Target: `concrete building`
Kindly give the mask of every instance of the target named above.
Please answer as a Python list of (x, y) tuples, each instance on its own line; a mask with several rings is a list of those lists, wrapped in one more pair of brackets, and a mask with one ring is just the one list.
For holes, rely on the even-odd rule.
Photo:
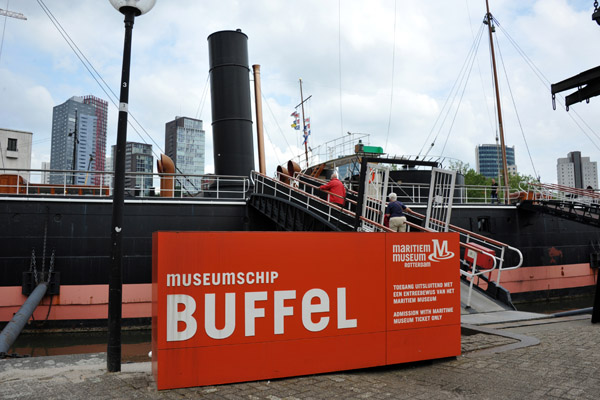
[(582, 157), (580, 151), (569, 152), (566, 158), (557, 158), (557, 181), (559, 185), (577, 188), (586, 188), (591, 186), (594, 189), (598, 189), (598, 177), (597, 162), (592, 162), (589, 157)]
[[(126, 142), (125, 155), (125, 189), (132, 195), (142, 195), (147, 196), (154, 192), (153, 183), (153, 176), (151, 175), (153, 171), (153, 164), (152, 145), (143, 143), (130, 142)], [(111, 159), (116, 160), (116, 145), (111, 146)], [(140, 174), (131, 174), (134, 173), (148, 173), (148, 175)]]
[(45, 184), (49, 184), (50, 182), (50, 172), (49, 174), (50, 168), (50, 162), (42, 162), (41, 164), (41, 168), (43, 171), (41, 177), (41, 183)]
[[(176, 173), (181, 174), (199, 175), (204, 174), (205, 160), (205, 132), (202, 127), (202, 121), (196, 119), (185, 117), (176, 117), (175, 120), (166, 123), (165, 130), (165, 153), (173, 160), (176, 169)], [(201, 179), (198, 177), (187, 177), (189, 178), (179, 180), (178, 185), (184, 193), (192, 194), (201, 191)]]
[[(501, 174), (503, 162), (502, 161), (501, 145), (491, 144), (476, 145), (476, 172), (488, 178), (497, 178)], [(515, 150), (514, 146), (510, 147), (506, 145), (507, 172), (513, 175), (517, 173), (517, 167), (515, 161)]]
[(0, 174), (9, 173), (18, 174), (26, 180), (30, 181), (30, 174), (26, 171), (17, 171), (31, 169), (32, 139), (33, 133), (29, 132), (14, 130), (0, 128)]
[(53, 184), (76, 184), (81, 185), (88, 184), (99, 185), (102, 178), (101, 174), (87, 174), (87, 171), (105, 171), (108, 102), (93, 96), (74, 96), (62, 104), (54, 107), (53, 112), (51, 152), (50, 169), (55, 170), (73, 170), (86, 172), (75, 174), (52, 173), (49, 180)]

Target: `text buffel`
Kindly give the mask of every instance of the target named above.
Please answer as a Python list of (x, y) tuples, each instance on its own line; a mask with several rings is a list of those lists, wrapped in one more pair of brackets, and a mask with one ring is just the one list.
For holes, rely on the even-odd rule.
[[(217, 293), (201, 293), (204, 307), (198, 310), (196, 297), (185, 294), (170, 294), (166, 296), (167, 313), (166, 318), (167, 342), (183, 341), (191, 339), (198, 334), (198, 323), (203, 324), (203, 331), (209, 338), (219, 340), (229, 338), (238, 330), (242, 330), (245, 337), (255, 336), (257, 324), (264, 323), (269, 312), (273, 319), (272, 332), (276, 335), (285, 335), (286, 320), (293, 318), (301, 318), (303, 328), (310, 332), (319, 332), (325, 330), (334, 318), (337, 330), (357, 328), (359, 319), (351, 317), (352, 313), (347, 310), (346, 288), (340, 287), (335, 290), (337, 309), (333, 311), (330, 306), (330, 294), (319, 288), (312, 288), (301, 294), (294, 290), (257, 291), (245, 292), (232, 292), (218, 294), (225, 299), (217, 300)], [(242, 300), (244, 313), (236, 316), (236, 304)], [(224, 326), (217, 326), (217, 313), (224, 317)], [(301, 299), (295, 307), (292, 303), (297, 299)], [(223, 305), (220, 309), (217, 304)]]

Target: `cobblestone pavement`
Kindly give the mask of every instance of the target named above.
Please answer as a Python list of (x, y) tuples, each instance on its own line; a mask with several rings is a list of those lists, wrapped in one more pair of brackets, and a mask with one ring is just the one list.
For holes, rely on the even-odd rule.
[(0, 360), (0, 398), (7, 399), (141, 399), (332, 399), (597, 399), (600, 392), (600, 351), (598, 347), (600, 339), (600, 324), (592, 325), (588, 317), (564, 320), (560, 322), (512, 327), (500, 331), (537, 338), (540, 344), (483, 355), (481, 350), (514, 344), (519, 340), (482, 333), (462, 336), (463, 355), (456, 358), (411, 364), (275, 380), (216, 386), (171, 390), (158, 392), (149, 370), (149, 363), (124, 364), (122, 373), (105, 373), (105, 355), (69, 356), (27, 359)]

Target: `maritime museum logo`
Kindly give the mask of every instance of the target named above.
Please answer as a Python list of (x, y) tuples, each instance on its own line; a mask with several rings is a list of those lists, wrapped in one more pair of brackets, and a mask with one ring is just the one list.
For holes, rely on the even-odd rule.
[(401, 262), (405, 268), (423, 268), (432, 267), (432, 262), (436, 263), (453, 258), (455, 253), (448, 250), (448, 241), (444, 240), (432, 239), (432, 244), (396, 244), (392, 245), (393, 258), (393, 262)]

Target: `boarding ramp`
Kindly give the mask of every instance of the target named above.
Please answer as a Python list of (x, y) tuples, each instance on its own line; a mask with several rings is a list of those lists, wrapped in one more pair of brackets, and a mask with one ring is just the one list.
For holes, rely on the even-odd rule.
[(527, 186), (514, 196), (512, 200), (517, 203), (521, 209), (545, 213), (586, 224), (600, 227), (600, 194), (592, 189), (582, 189), (553, 184), (529, 183)]
[(469, 282), (464, 280), (461, 280), (460, 286), (462, 314), (483, 313), (497, 312), (509, 310), (514, 310), (514, 308), (502, 302), (496, 300), (489, 296), (484, 292), (472, 289)]
[(354, 213), (343, 207), (329, 202), (322, 197), (322, 191), (315, 185), (311, 183), (313, 178), (308, 182), (301, 180), (297, 177), (290, 177), (278, 171), (278, 178), (272, 178), (253, 170), (251, 177), (252, 182), (254, 186), (254, 190), (249, 200), (249, 204), (273, 221), (282, 229), (292, 231), (353, 231)]
[[(321, 230), (350, 231), (354, 230), (354, 223), (358, 217), (360, 223), (357, 231), (370, 232), (392, 232), (389, 228), (380, 223), (385, 209), (385, 201), (377, 198), (368, 197), (369, 218), (356, 214), (358, 193), (348, 189), (344, 207), (328, 202), (319, 187), (326, 182), (317, 178), (297, 172), (294, 176), (284, 175), (272, 178), (253, 170), (251, 177), (254, 187), (254, 191), (249, 200), (249, 204), (276, 222), (282, 229), (291, 230), (290, 226), (301, 226), (305, 228), (309, 225), (300, 223), (307, 218), (317, 221)], [(470, 308), (475, 285), (491, 296), (511, 306), (510, 294), (500, 286), (501, 271), (519, 268), (523, 261), (521, 252), (513, 247), (452, 225), (448, 223), (448, 231), (458, 233), (460, 238), (461, 256), (461, 275), (469, 286), (468, 295), (465, 305)], [(413, 231), (436, 232), (424, 226), (425, 215), (412, 211), (408, 213), (408, 229)], [(505, 261), (509, 255), (517, 262), (513, 265), (508, 265)], [(493, 279), (492, 270), (498, 270)], [(280, 211), (288, 207), (289, 211)], [(296, 219), (300, 222), (289, 222)], [(434, 223), (441, 224), (441, 220)]]

